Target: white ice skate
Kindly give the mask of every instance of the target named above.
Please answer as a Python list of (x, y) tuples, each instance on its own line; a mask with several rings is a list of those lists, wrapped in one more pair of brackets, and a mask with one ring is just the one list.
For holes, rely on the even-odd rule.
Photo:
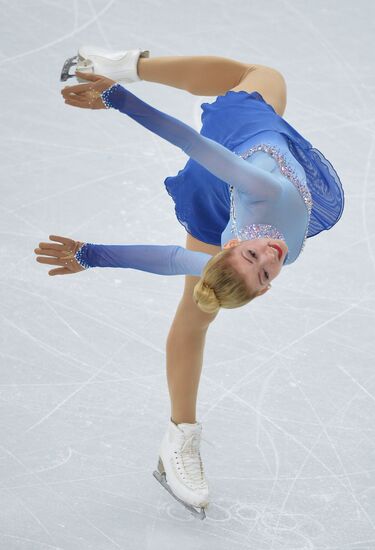
[[(137, 71), (137, 65), (140, 57), (150, 57), (150, 51), (138, 49), (118, 51), (111, 51), (95, 46), (85, 45), (78, 48), (78, 55), (66, 60), (63, 66), (60, 77), (60, 81), (65, 81), (76, 75), (69, 73), (70, 68), (75, 65), (77, 71), (105, 76), (117, 82), (129, 83), (140, 81)], [(79, 83), (88, 82), (76, 76)]]
[[(171, 419), (161, 444), (157, 469), (153, 472), (154, 476), (173, 497), (182, 504), (196, 517), (202, 520), (206, 517), (205, 511), (209, 503), (209, 489), (204, 474), (203, 466), (199, 450), (202, 427), (201, 423), (197, 422), (195, 424), (183, 423), (176, 425)], [(199, 512), (196, 508), (200, 508)]]

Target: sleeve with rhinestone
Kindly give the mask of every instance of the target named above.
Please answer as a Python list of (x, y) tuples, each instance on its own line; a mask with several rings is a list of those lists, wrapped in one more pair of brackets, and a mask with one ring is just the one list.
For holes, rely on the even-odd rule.
[(151, 106), (137, 97), (122, 86), (116, 83), (102, 93), (102, 98), (107, 108), (111, 107), (120, 111), (151, 131), (181, 149), (191, 158), (197, 162), (221, 180), (252, 196), (254, 201), (271, 198), (280, 192), (282, 188), (279, 180), (275, 175), (246, 161), (225, 147), (211, 139), (204, 136), (188, 125), (173, 117)]
[(94, 267), (113, 267), (130, 268), (162, 275), (193, 275), (200, 276), (207, 262), (211, 259), (212, 255), (197, 251), (192, 251), (176, 245), (110, 245), (89, 243), (85, 243), (76, 254), (77, 261), (85, 268)]

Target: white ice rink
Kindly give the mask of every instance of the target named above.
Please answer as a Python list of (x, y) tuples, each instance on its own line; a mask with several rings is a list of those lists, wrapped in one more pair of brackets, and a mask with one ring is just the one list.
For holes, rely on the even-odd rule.
[[(0, 550), (375, 550), (375, 55), (375, 3), (371, 0), (200, 1), (60, 0), (0, 0), (1, 207), (0, 432)], [(284, 117), (332, 162), (344, 186), (346, 203), (341, 221), (331, 230), (308, 240), (299, 260), (283, 269), (269, 293), (241, 309), (222, 310), (208, 332), (196, 415), (203, 428), (201, 453), (210, 490), (210, 504), (205, 522), (195, 519), (160, 486), (152, 475), (157, 463), (159, 445), (169, 422), (170, 406), (166, 375), (166, 338), (184, 286), (184, 276), (162, 276), (130, 269), (98, 268), (67, 276), (48, 277), (50, 266), (37, 263), (34, 249), (51, 234), (102, 244), (185, 244), (185, 231), (175, 217), (173, 203), (162, 183), (167, 176), (176, 175), (189, 159), (182, 151), (115, 110), (86, 110), (65, 105), (59, 91), (78, 81), (59, 82), (62, 65), (84, 43), (115, 49), (150, 49), (151, 57), (174, 55), (217, 55), (275, 67), (283, 73), (288, 87), (288, 102)], [(127, 85), (134, 95), (200, 130), (201, 103), (216, 99), (144, 81)]]

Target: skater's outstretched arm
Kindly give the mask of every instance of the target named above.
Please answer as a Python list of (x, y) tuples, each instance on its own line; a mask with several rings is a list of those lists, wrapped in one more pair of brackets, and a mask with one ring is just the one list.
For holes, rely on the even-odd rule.
[(212, 256), (202, 252), (192, 251), (176, 245), (110, 245), (86, 243), (79, 251), (79, 257), (83, 260), (82, 264), (86, 263), (88, 267), (115, 267), (130, 268), (162, 275), (190, 275), (201, 276), (203, 269)]
[(108, 107), (112, 107), (127, 115), (140, 124), (181, 149), (191, 158), (203, 166), (218, 178), (249, 194), (257, 201), (273, 197), (281, 191), (282, 187), (277, 177), (271, 173), (249, 163), (222, 145), (202, 135), (190, 126), (163, 112), (154, 108), (134, 95), (117, 82), (109, 89), (103, 92), (102, 97)]
[[(71, 87), (77, 98), (69, 100), (69, 86), (62, 92), (68, 104), (89, 108), (89, 98), (85, 103), (84, 94), (89, 94), (87, 86), (92, 86), (101, 92), (101, 96), (107, 108), (111, 107), (120, 111), (151, 131), (183, 150), (189, 157), (199, 163), (217, 177), (246, 193), (255, 201), (270, 199), (282, 191), (282, 186), (277, 176), (246, 161), (225, 147), (211, 139), (203, 136), (193, 128), (177, 119), (153, 107), (141, 100), (118, 83), (113, 84), (102, 92), (101, 79), (106, 78), (99, 75), (84, 74), (84, 78), (92, 80), (92, 84), (85, 84)], [(96, 103), (95, 108), (99, 108)]]
[(62, 244), (55, 244), (46, 242), (42, 243), (34, 251), (38, 256), (37, 261), (62, 267), (51, 271), (50, 275), (75, 273), (91, 267), (117, 267), (134, 269), (162, 275), (190, 275), (201, 276), (206, 263), (211, 259), (211, 255), (201, 252), (189, 250), (177, 245), (110, 245), (78, 242), (65, 237), (51, 235), (50, 239)]

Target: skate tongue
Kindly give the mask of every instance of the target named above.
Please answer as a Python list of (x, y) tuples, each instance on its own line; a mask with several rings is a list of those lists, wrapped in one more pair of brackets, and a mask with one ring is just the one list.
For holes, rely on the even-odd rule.
[[(181, 423), (177, 425), (174, 422), (174, 425), (184, 432), (184, 434), (188, 436), (192, 433), (197, 431), (201, 431), (202, 425), (199, 421), (194, 424), (185, 423)], [(208, 440), (202, 437), (202, 441), (206, 442), (213, 447), (216, 448), (216, 445), (215, 445)]]
[(197, 422), (193, 424), (187, 423), (181, 423), (176, 426), (186, 434), (190, 434), (196, 431), (201, 429), (201, 424)]

